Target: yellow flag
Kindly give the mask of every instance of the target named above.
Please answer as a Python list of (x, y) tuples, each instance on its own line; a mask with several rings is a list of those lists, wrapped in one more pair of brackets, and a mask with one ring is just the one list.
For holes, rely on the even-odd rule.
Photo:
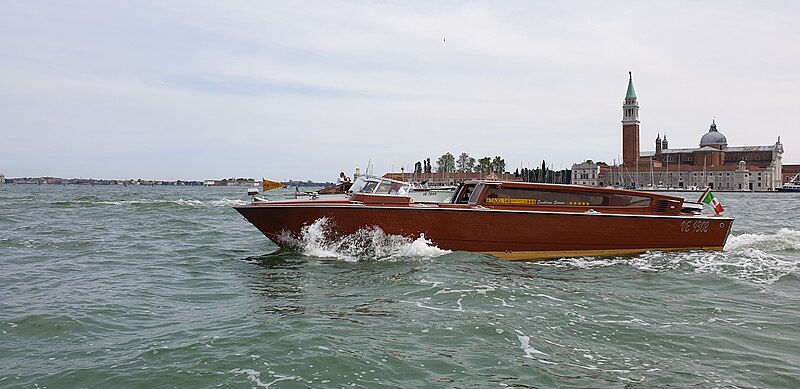
[(273, 189), (285, 187), (285, 185), (281, 183), (272, 181), (265, 179), (262, 178), (263, 184), (263, 192)]

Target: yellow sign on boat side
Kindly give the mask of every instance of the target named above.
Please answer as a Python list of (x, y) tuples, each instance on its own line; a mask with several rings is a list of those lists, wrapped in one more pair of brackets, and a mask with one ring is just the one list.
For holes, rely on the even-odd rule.
[(575, 201), (571, 201), (567, 203), (563, 201), (557, 200), (543, 200), (531, 199), (509, 198), (486, 198), (485, 201), (487, 203), (500, 204), (513, 204), (536, 205), (564, 205), (583, 206), (587, 206), (591, 204), (589, 202)]

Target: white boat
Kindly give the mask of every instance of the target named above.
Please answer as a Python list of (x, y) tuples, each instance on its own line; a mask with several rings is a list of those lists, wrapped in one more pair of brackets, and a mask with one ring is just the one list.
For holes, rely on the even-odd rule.
[(787, 182), (783, 184), (780, 188), (777, 188), (777, 191), (782, 192), (800, 192), (800, 172), (792, 178)]
[(418, 202), (426, 202), (445, 203), (450, 202), (457, 187), (455, 186), (430, 186), (426, 183), (420, 184), (412, 183), (412, 191), (409, 196)]
[(360, 175), (347, 191), (334, 193), (308, 192), (295, 192), (295, 198), (305, 197), (312, 199), (324, 198), (325, 199), (341, 199), (348, 198), (350, 194), (355, 193), (404, 195), (410, 197), (414, 202), (427, 203), (446, 203), (450, 202), (455, 191), (456, 187), (449, 187), (433, 188), (425, 186), (419, 186), (411, 183), (380, 177), (365, 175)]

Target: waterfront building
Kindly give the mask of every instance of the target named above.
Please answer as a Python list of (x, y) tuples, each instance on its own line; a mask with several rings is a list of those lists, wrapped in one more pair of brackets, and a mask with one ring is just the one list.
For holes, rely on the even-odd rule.
[(794, 164), (792, 165), (783, 165), (782, 176), (782, 182), (784, 183), (788, 182), (798, 174), (800, 174), (800, 164)]
[(589, 160), (583, 163), (577, 164), (573, 164), (571, 171), (572, 171), (572, 183), (576, 184), (594, 186), (602, 186), (600, 183), (600, 165), (596, 164)]
[[(599, 171), (597, 182), (586, 180), (588, 185), (630, 187), (628, 188), (699, 189), (707, 187), (724, 190), (769, 191), (780, 187), (784, 181), (782, 158), (784, 151), (779, 135), (775, 144), (756, 146), (728, 146), (727, 137), (720, 132), (714, 118), (708, 131), (700, 136), (699, 147), (681, 148), (671, 148), (667, 139), (667, 133), (656, 135), (653, 151), (640, 151), (640, 133), (639, 104), (630, 72), (629, 83), (623, 103), (622, 136), (622, 164), (610, 166), (601, 165), (596, 167)], [(573, 171), (577, 169), (590, 170), (595, 168), (584, 164), (573, 164)], [(573, 183), (582, 183), (582, 179), (575, 180), (574, 172)]]
[(5, 184), (5, 178), (4, 174), (0, 173), (0, 184)]
[(218, 180), (212, 179), (208, 179), (204, 180), (201, 185), (199, 182), (195, 185), (210, 186), (244, 186), (248, 187), (260, 185), (260, 181), (258, 182), (253, 179), (249, 178), (231, 178), (227, 179)]

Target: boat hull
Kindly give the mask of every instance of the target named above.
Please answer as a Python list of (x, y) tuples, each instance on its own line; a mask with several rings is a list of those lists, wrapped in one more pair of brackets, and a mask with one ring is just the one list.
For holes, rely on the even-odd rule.
[(289, 248), (299, 235), (303, 227), (323, 218), (327, 219), (330, 237), (349, 235), (365, 228), (377, 227), (389, 234), (415, 238), (423, 235), (441, 249), (484, 253), (511, 260), (533, 260), (564, 257), (623, 255), (640, 253), (653, 250), (720, 250), (724, 247), (734, 219), (718, 216), (685, 215), (669, 216), (618, 214), (501, 210), (467, 206), (462, 207), (429, 205), (407, 206), (372, 206), (350, 203), (333, 203), (312, 205), (252, 204), (235, 208), (267, 237), (281, 247)]

